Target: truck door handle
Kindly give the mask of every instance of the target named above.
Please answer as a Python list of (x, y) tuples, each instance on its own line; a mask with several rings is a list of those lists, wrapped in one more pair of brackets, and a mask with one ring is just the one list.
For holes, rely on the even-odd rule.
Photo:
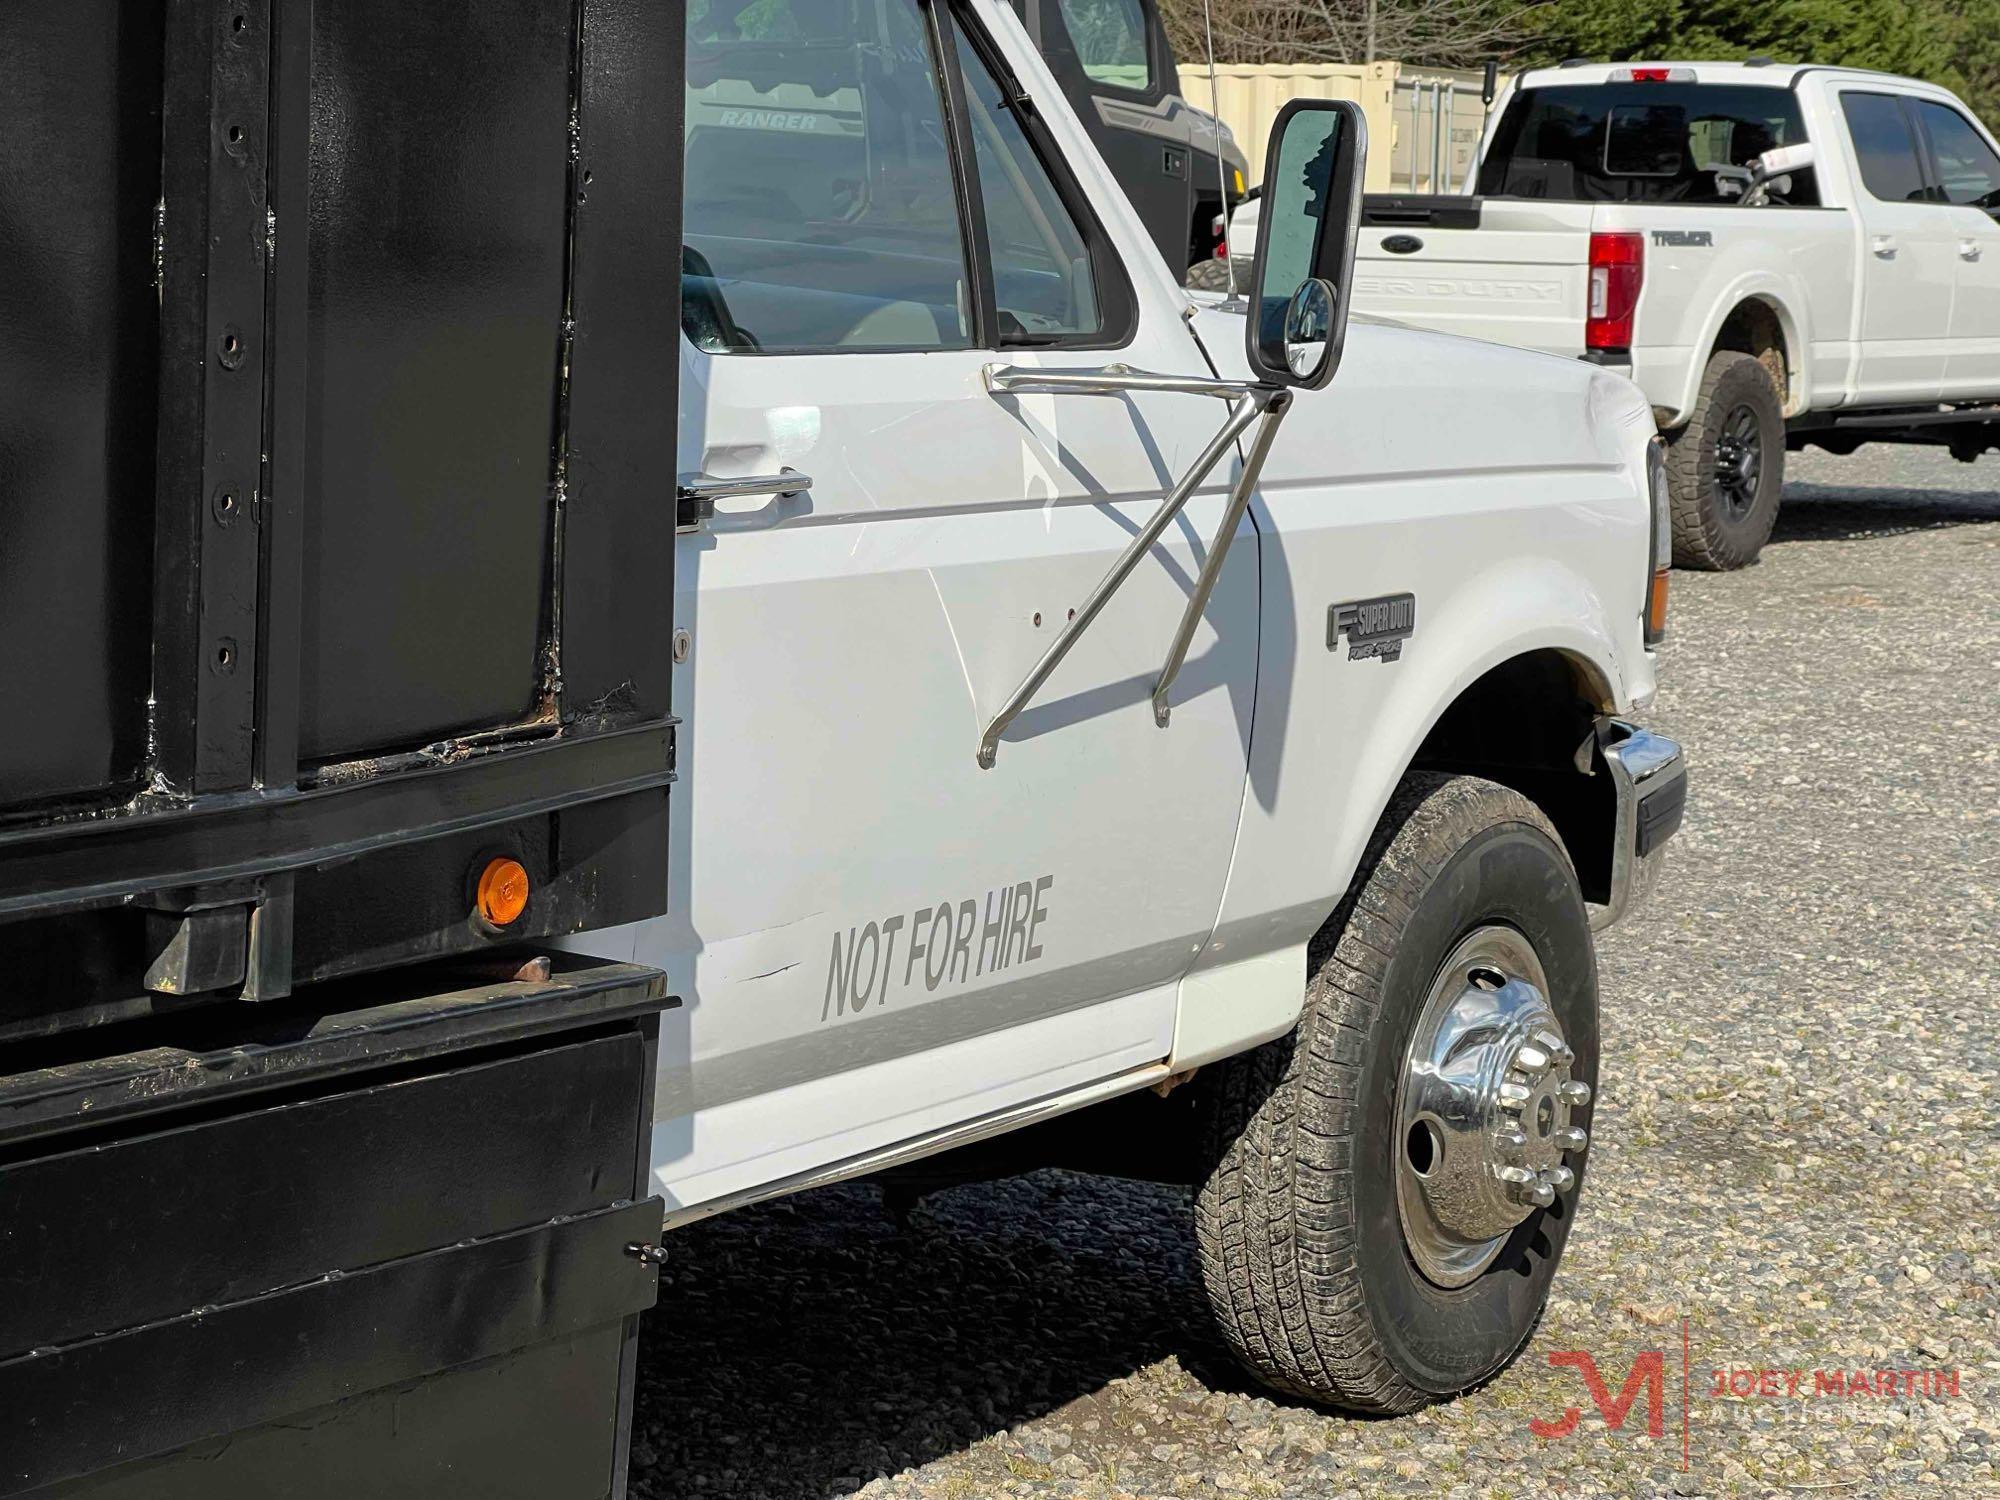
[(693, 530), (715, 515), (717, 500), (752, 496), (763, 496), (780, 499), (809, 492), (813, 484), (811, 477), (787, 467), (774, 474), (723, 478), (701, 473), (681, 474), (677, 483), (677, 529)]
[(1886, 259), (1893, 259), (1898, 251), (1893, 235), (1879, 234), (1873, 237), (1872, 244), (1873, 253), (1879, 258)]
[(1959, 249), (1960, 258), (1969, 262), (1975, 262), (1981, 260), (1983, 253), (1983, 247), (1975, 240), (1968, 239), (1961, 242)]

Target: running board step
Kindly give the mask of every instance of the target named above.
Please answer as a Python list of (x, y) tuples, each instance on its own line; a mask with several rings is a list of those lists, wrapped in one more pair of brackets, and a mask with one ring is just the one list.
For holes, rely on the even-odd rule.
[(1921, 410), (1898, 413), (1874, 413), (1835, 417), (1834, 426), (1838, 428), (1864, 428), (1899, 429), (1922, 426), (1971, 423), (2000, 422), (2000, 403), (1981, 406), (1934, 410)]

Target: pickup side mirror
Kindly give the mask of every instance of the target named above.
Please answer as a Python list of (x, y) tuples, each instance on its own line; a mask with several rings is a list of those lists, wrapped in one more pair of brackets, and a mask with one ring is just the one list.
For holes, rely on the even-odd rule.
[(1295, 100), (1283, 106), (1272, 127), (1267, 153), (1246, 335), (1249, 365), (1265, 382), (1318, 390), (1330, 381), (1341, 359), (1359, 225), (1367, 127), (1361, 107), (1352, 101)]

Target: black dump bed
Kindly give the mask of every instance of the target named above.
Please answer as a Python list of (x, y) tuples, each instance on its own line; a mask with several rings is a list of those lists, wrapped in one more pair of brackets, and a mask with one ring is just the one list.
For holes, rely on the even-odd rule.
[[(0, 624), (9, 688), (0, 753), (0, 1039), (219, 998), (273, 998), (306, 981), (642, 917), (665, 905), (680, 196), (680, 10), (624, 0), (169, 0), (76, 0), (0, 7)], [(534, 892), (525, 915), (500, 931), (474, 913), (477, 874), (498, 856), (520, 861)]]

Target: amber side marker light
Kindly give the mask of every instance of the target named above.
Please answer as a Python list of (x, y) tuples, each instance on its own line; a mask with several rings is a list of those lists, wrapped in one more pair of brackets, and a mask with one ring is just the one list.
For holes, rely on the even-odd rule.
[(1655, 434), (1647, 443), (1646, 466), (1652, 526), (1649, 560), (1649, 573), (1642, 624), (1644, 643), (1648, 648), (1658, 645), (1666, 635), (1670, 570), (1672, 565), (1671, 498), (1664, 440)]
[(476, 901), (479, 914), (494, 927), (506, 927), (517, 921), (526, 911), (530, 895), (530, 878), (524, 866), (513, 858), (499, 857), (491, 860), (482, 871), (477, 886)]
[(1648, 593), (1645, 633), (1647, 644), (1656, 644), (1665, 638), (1668, 612), (1670, 569), (1658, 568), (1652, 575)]

